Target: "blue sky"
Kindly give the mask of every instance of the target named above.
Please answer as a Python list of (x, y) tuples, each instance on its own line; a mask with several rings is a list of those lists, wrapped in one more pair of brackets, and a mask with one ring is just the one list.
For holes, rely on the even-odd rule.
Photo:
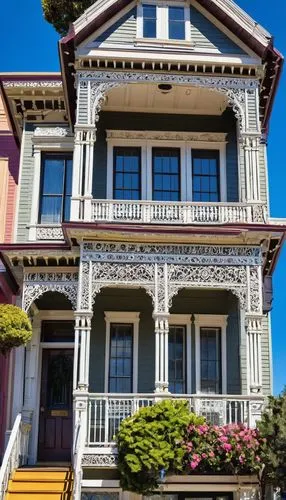
[[(2, 47), (0, 55), (0, 71), (59, 71), (57, 43), (58, 36), (52, 27), (43, 20), (40, 0), (33, 0), (28, 3), (22, 0), (2, 1), (1, 10), (2, 20), (0, 34), (0, 46)], [(277, 217), (286, 217), (285, 189), (286, 181), (285, 115), (286, 111), (286, 71), (284, 71), (277, 96), (272, 116), (269, 138), (268, 158), (269, 166), (271, 209), (271, 215)], [(286, 383), (286, 343), (284, 330), (286, 323), (286, 244), (275, 272), (274, 285), (274, 302), (272, 316), (272, 332), (274, 375), (274, 393), (279, 393)], [(286, 4), (285, 0), (237, 0), (238, 4), (275, 36), (275, 46), (286, 56), (286, 39), (285, 32)]]

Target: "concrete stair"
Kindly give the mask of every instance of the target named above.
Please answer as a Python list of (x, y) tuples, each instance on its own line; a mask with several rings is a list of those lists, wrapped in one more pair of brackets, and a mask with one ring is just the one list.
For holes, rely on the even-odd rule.
[(71, 468), (67, 467), (42, 467), (28, 468), (28, 467), (15, 470), (9, 482), (8, 489), (5, 499), (8, 500), (72, 500), (73, 476)]

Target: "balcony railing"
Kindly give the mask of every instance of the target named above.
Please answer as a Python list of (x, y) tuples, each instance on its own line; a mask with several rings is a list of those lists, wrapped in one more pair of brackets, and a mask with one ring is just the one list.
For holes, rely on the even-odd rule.
[(215, 224), (266, 223), (266, 206), (260, 203), (253, 204), (231, 203), (171, 202), (145, 201), (97, 200), (92, 200), (92, 221), (97, 222), (112, 222), (154, 224)]
[[(155, 394), (127, 394), (123, 395), (113, 394), (89, 394), (88, 411), (87, 440), (87, 447), (109, 447), (113, 445), (116, 433), (122, 420), (133, 414), (140, 408), (150, 406), (162, 398)], [(250, 397), (246, 396), (212, 395), (208, 396), (188, 395), (170, 395), (165, 397), (174, 399), (187, 400), (191, 411), (204, 416), (208, 422), (217, 425), (244, 423), (249, 426), (254, 427), (256, 422), (260, 416), (264, 406), (264, 398), (260, 396)]]

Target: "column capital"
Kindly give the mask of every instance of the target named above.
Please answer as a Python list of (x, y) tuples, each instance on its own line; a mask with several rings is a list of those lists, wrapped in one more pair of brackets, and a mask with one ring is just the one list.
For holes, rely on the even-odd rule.
[(252, 333), (261, 334), (262, 332), (262, 322), (263, 316), (259, 315), (250, 315), (246, 314), (245, 317), (245, 324), (247, 332), (247, 333), (251, 334)]
[(170, 313), (168, 312), (153, 312), (152, 316), (155, 322), (156, 321), (168, 321), (170, 316)]

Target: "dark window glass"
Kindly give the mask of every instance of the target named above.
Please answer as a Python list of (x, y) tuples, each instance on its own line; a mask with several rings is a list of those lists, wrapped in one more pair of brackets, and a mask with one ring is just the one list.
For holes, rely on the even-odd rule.
[(113, 198), (121, 200), (139, 200), (141, 197), (141, 148), (127, 147), (116, 147), (114, 150), (114, 171)]
[(157, 10), (156, 5), (153, 5), (143, 4), (143, 37), (146, 38), (156, 38), (157, 34), (156, 28), (156, 24)]
[(110, 348), (109, 371), (109, 392), (120, 393), (131, 393), (132, 389), (133, 379), (132, 375), (133, 371), (133, 324), (118, 324), (112, 323), (110, 326)]
[(178, 394), (183, 394), (186, 392), (185, 381), (185, 326), (169, 326), (169, 343), (168, 347), (169, 355), (169, 389), (171, 393)]
[(173, 39), (184, 40), (185, 38), (185, 24), (184, 11), (184, 7), (172, 6), (173, 7), (169, 7), (169, 39)]
[(71, 321), (43, 321), (41, 331), (41, 342), (74, 342), (74, 323)]
[(216, 202), (220, 201), (220, 190), (219, 167), (219, 151), (192, 150), (192, 176), (193, 184), (192, 188), (193, 192), (193, 201)]
[(153, 200), (162, 201), (180, 201), (180, 150), (175, 148), (153, 148), (152, 153), (153, 188)]
[(201, 392), (206, 393), (221, 393), (221, 328), (200, 328), (201, 356)]
[(64, 155), (55, 155), (47, 154), (43, 157), (42, 166), (42, 173), (41, 184), (39, 218), (39, 223), (43, 224), (48, 223), (59, 223), (70, 218), (70, 205), (72, 190), (72, 157)]

